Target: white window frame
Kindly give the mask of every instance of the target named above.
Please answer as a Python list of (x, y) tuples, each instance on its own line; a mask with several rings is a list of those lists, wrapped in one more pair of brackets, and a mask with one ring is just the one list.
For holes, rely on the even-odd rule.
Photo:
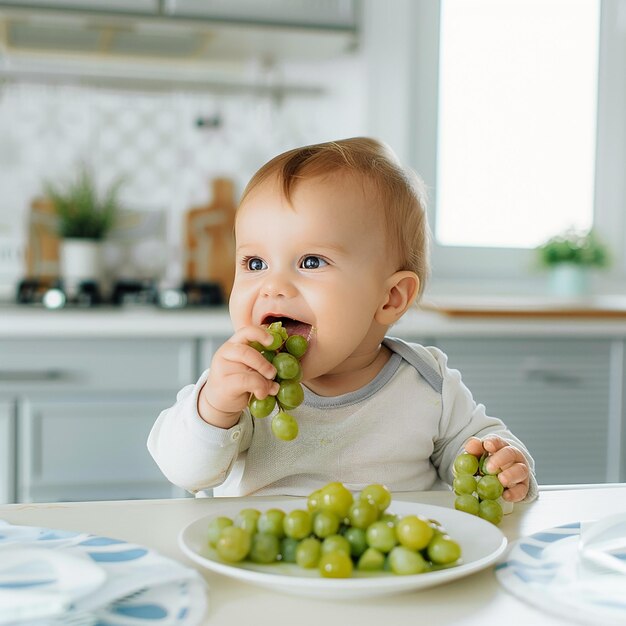
[[(399, 149), (400, 157), (420, 174), (429, 188), (429, 220), (434, 232), (436, 199), (438, 87), (440, 0), (394, 1), (394, 8), (401, 14), (395, 16), (393, 24), (383, 15), (374, 0), (365, 3), (366, 15), (366, 44), (370, 40), (370, 60), (372, 47), (380, 52), (394, 50), (394, 60), (398, 61), (399, 49), (407, 56), (405, 62), (393, 72), (398, 84), (394, 89), (389, 86), (390, 64), (380, 61), (370, 69), (371, 99), (370, 131)], [(598, 276), (606, 290), (611, 290), (626, 279), (626, 189), (624, 171), (626, 167), (626, 0), (602, 0), (599, 60), (594, 227), (611, 248), (614, 261), (609, 271)], [(519, 281), (528, 280), (538, 282), (544, 280), (537, 271), (534, 250), (441, 246), (433, 241), (432, 251), (433, 279), (475, 280), (494, 279)], [(403, 138), (398, 128), (398, 118), (406, 120)], [(398, 104), (394, 96), (408, 97), (408, 104)], [(399, 24), (409, 24), (410, 28), (398, 29)], [(381, 79), (386, 87), (381, 96)]]

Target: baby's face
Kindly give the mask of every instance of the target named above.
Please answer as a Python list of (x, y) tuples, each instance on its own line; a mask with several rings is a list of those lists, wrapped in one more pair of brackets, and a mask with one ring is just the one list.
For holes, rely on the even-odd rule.
[(336, 176), (298, 182), (292, 196), (292, 206), (285, 200), (275, 179), (269, 179), (249, 194), (238, 211), (236, 223), (236, 274), (230, 301), (230, 312), (235, 330), (247, 325), (265, 324), (280, 318), (288, 318), (294, 322), (283, 320), (289, 331), (310, 336), (310, 347), (302, 362), (304, 379), (310, 380), (324, 374), (349, 371), (351, 359), (377, 347), (383, 329), (374, 320), (375, 312), (385, 297), (385, 281), (395, 270), (391, 254), (386, 248), (382, 214), (376, 212), (374, 195), (365, 193), (366, 187), (351, 178)]

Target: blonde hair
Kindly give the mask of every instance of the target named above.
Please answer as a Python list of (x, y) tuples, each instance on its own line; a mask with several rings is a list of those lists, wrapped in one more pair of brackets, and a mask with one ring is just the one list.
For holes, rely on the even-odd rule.
[(424, 182), (412, 171), (403, 168), (393, 151), (385, 144), (372, 138), (357, 137), (297, 148), (278, 155), (260, 168), (250, 180), (242, 195), (241, 203), (250, 192), (269, 178), (276, 176), (285, 197), (289, 202), (295, 185), (301, 180), (343, 171), (359, 176), (372, 185), (377, 194), (380, 207), (382, 211), (389, 241), (399, 258), (399, 270), (409, 270), (415, 272), (419, 279), (418, 301), (423, 293), (429, 273), (429, 232), (426, 214), (426, 194)]

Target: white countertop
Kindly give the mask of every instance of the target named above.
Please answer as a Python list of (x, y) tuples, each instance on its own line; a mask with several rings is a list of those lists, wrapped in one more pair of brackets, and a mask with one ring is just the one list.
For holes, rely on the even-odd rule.
[[(252, 624), (279, 626), (318, 626), (322, 624), (357, 624), (364, 626), (386, 624), (427, 624), (475, 626), (504, 623), (511, 625), (566, 626), (571, 622), (550, 616), (509, 594), (497, 581), (493, 567), (452, 582), (418, 592), (354, 601), (334, 601), (285, 595), (203, 570), (184, 557), (176, 541), (180, 530), (196, 519), (211, 514), (222, 498), (199, 499), (0, 505), (0, 518), (10, 523), (93, 533), (144, 545), (199, 569), (209, 584), (209, 611), (204, 623), (210, 625)], [(517, 504), (512, 514), (505, 517), (500, 527), (509, 541), (562, 524), (601, 517), (626, 511), (626, 484), (541, 489), (539, 499), (531, 504)], [(450, 491), (399, 493), (397, 499), (452, 507), (453, 496)], [(261, 508), (264, 497), (237, 498), (243, 508), (253, 502), (255, 507)]]
[[(128, 337), (196, 337), (200, 338), (227, 337), (233, 332), (226, 307), (199, 309), (165, 310), (147, 306), (138, 306), (121, 308), (105, 307), (94, 309), (65, 309), (52, 311), (36, 307), (0, 304), (0, 338)], [(543, 317), (451, 316), (431, 311), (410, 311), (388, 334), (409, 338), (452, 337), (523, 337), (538, 336), (561, 337), (626, 337), (626, 318), (590, 318), (568, 317), (566, 313), (561, 317)]]

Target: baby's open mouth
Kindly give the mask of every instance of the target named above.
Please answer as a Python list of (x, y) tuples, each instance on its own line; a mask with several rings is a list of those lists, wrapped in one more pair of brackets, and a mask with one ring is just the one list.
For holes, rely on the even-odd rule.
[(305, 322), (295, 319), (283, 316), (268, 315), (263, 318), (262, 323), (264, 325), (268, 325), (272, 323), (280, 321), (285, 329), (286, 329), (289, 336), (294, 335), (300, 335), (309, 341), (313, 333), (313, 326)]

